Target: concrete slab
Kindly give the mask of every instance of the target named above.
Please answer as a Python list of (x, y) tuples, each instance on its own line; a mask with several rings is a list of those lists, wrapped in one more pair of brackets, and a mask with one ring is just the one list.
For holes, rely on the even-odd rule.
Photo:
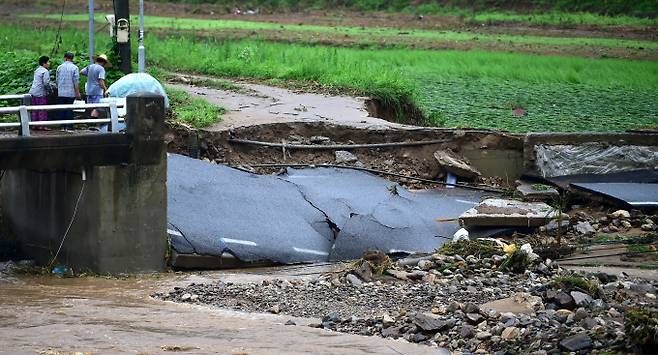
[[(539, 227), (546, 224), (551, 220), (558, 218), (558, 211), (554, 208), (544, 203), (534, 202), (524, 202), (515, 200), (499, 199), (487, 199), (478, 205), (463, 213), (459, 218), (467, 227), (474, 226), (497, 226)], [(563, 218), (568, 218), (568, 215), (563, 214)]]

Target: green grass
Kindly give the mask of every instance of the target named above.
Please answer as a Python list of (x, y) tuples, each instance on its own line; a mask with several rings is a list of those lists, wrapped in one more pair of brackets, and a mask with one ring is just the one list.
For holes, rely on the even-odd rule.
[(174, 121), (182, 122), (189, 125), (194, 128), (203, 128), (208, 127), (220, 121), (222, 113), (225, 113), (225, 109), (216, 106), (209, 103), (205, 100), (198, 98), (193, 98), (184, 91), (168, 87), (167, 86), (166, 91), (171, 103)]
[(560, 276), (551, 281), (550, 286), (552, 288), (566, 292), (577, 291), (585, 292), (591, 296), (595, 297), (599, 296), (599, 290), (597, 284), (577, 275), (571, 276)]
[(587, 25), (610, 26), (632, 25), (633, 26), (653, 26), (658, 25), (658, 20), (654, 18), (642, 18), (620, 15), (612, 16), (583, 12), (548, 12), (523, 14), (508, 12), (485, 11), (487, 12), (477, 13), (468, 19), (469, 22), (482, 23), (523, 23), (537, 25)]
[[(400, 36), (445, 42), (461, 42), (470, 41), (493, 42), (503, 42), (514, 44), (556, 46), (590, 46), (658, 49), (658, 42), (604, 38), (589, 38), (571, 37), (567, 38), (540, 36), (531, 36), (477, 33), (471, 32), (416, 30), (403, 30), (388, 28), (369, 28), (342, 26), (296, 25), (288, 25), (264, 22), (232, 20), (216, 20), (148, 16), (144, 19), (146, 28), (153, 29), (196, 30), (212, 30), (216, 31), (233, 29), (238, 30), (261, 31), (285, 31), (298, 32), (329, 33), (352, 36), (388, 38), (394, 40)], [(32, 18), (59, 20), (61, 15), (53, 14), (29, 14), (21, 16)], [(65, 21), (84, 22), (88, 21), (88, 16), (83, 14), (64, 15)], [(96, 17), (99, 27), (105, 24), (105, 20), (101, 14)], [(132, 17), (131, 21), (137, 24), (137, 17)]]
[[(436, 51), (401, 49), (359, 49), (274, 43), (252, 40), (226, 41), (180, 36), (162, 38), (146, 36), (148, 64), (171, 71), (197, 73), (218, 77), (243, 77), (269, 80), (306, 82), (341, 92), (374, 96), (394, 109), (405, 104), (415, 104), (431, 119), (431, 123), (441, 126), (502, 129), (516, 132), (539, 131), (614, 131), (658, 125), (658, 62), (605, 59), (592, 59), (478, 51)], [(54, 38), (54, 30), (26, 31), (16, 27), (0, 26), (0, 38), (4, 39), (1, 49), (14, 48), (27, 49), (36, 54), (47, 51)], [(84, 31), (64, 30), (62, 50), (84, 43), (86, 35)], [(512, 115), (512, 108), (521, 107), (529, 113), (520, 118)], [(100, 46), (104, 39), (99, 37)]]

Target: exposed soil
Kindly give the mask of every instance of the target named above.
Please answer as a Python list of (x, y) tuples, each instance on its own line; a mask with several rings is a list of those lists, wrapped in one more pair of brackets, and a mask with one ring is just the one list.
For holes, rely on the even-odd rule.
[[(247, 90), (229, 91), (178, 84), (172, 85), (186, 91), (194, 97), (200, 97), (212, 103), (220, 104), (229, 110), (221, 122), (209, 128), (197, 131), (181, 126), (174, 126), (169, 137), (169, 151), (206, 159), (223, 164), (247, 167), (258, 164), (337, 164), (336, 149), (287, 149), (229, 142), (229, 138), (275, 143), (314, 145), (341, 144), (363, 144), (439, 140), (443, 142), (419, 146), (387, 148), (362, 148), (350, 150), (359, 160), (347, 164), (427, 179), (443, 179), (445, 172), (434, 156), (434, 152), (441, 149), (450, 149), (461, 155), (480, 157), (485, 150), (492, 151), (489, 160), (494, 161), (496, 152), (505, 152), (522, 156), (523, 137), (499, 132), (476, 130), (457, 130), (409, 126), (394, 123), (369, 115), (365, 98), (358, 98), (293, 92), (285, 89), (247, 83), (236, 83)], [(480, 169), (489, 172), (484, 176), (515, 176), (520, 168), (503, 158), (498, 164), (498, 170)], [(259, 172), (276, 172), (281, 168), (259, 168)], [(487, 179), (479, 181), (501, 186), (501, 181)], [(405, 179), (398, 179), (402, 184), (414, 186), (412, 182)], [(482, 162), (474, 161), (474, 165), (477, 169)]]

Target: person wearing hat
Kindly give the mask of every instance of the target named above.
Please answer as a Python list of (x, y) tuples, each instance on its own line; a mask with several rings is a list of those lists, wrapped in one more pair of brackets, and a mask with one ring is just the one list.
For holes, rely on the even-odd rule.
[[(88, 77), (85, 87), (87, 98), (87, 103), (100, 103), (101, 99), (106, 95), (107, 89), (105, 81), (106, 73), (105, 68), (109, 68), (110, 64), (106, 55), (102, 54), (95, 58), (95, 63), (81, 70), (81, 74)], [(99, 110), (94, 109), (91, 114), (94, 118), (99, 116)]]
[[(38, 61), (38, 66), (34, 73), (32, 85), (29, 93), (32, 97), (32, 105), (47, 105), (48, 96), (51, 92), (50, 81), (50, 73), (48, 69), (50, 64), (48, 56), (41, 56)], [(48, 116), (46, 111), (33, 111), (31, 114), (31, 121), (46, 121)], [(38, 130), (46, 128), (37, 125), (34, 129)]]
[[(66, 52), (64, 55), (64, 61), (57, 69), (56, 74), (56, 78), (58, 93), (58, 103), (68, 105), (73, 104), (76, 98), (80, 98), (79, 81), (79, 68), (73, 62), (74, 54), (70, 52)], [(73, 110), (63, 110), (65, 111), (60, 111), (59, 118), (61, 120), (73, 120)]]

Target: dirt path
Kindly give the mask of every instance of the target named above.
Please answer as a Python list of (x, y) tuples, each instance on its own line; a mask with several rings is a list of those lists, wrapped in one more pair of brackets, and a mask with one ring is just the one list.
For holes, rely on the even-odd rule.
[(401, 129), (414, 127), (392, 123), (382, 119), (370, 116), (366, 106), (366, 99), (346, 96), (330, 96), (313, 93), (297, 93), (286, 89), (247, 83), (235, 83), (245, 90), (244, 92), (231, 91), (173, 83), (167, 85), (187, 92), (193, 97), (202, 98), (213, 104), (226, 108), (228, 112), (222, 116), (222, 121), (205, 130), (212, 131), (221, 131), (239, 127), (276, 123), (304, 122), (308, 123), (315, 122), (347, 126), (354, 128), (382, 129), (393, 128)]
[(310, 319), (295, 319), (297, 326), (283, 325), (292, 317), (266, 314), (249, 314), (197, 306), (188, 306), (150, 299), (149, 294), (196, 282), (255, 280), (274, 277), (278, 274), (262, 269), (260, 273), (251, 271), (243, 278), (239, 272), (225, 273), (206, 273), (200, 276), (189, 274), (170, 274), (136, 277), (123, 280), (88, 277), (65, 279), (53, 277), (24, 277), (14, 281), (0, 280), (0, 342), (3, 346), (0, 353), (15, 354), (67, 354), (78, 351), (99, 354), (133, 353), (140, 354), (157, 354), (175, 351), (198, 354), (220, 353), (225, 354), (356, 354), (437, 354), (440, 350), (399, 341), (335, 333), (309, 327)]

